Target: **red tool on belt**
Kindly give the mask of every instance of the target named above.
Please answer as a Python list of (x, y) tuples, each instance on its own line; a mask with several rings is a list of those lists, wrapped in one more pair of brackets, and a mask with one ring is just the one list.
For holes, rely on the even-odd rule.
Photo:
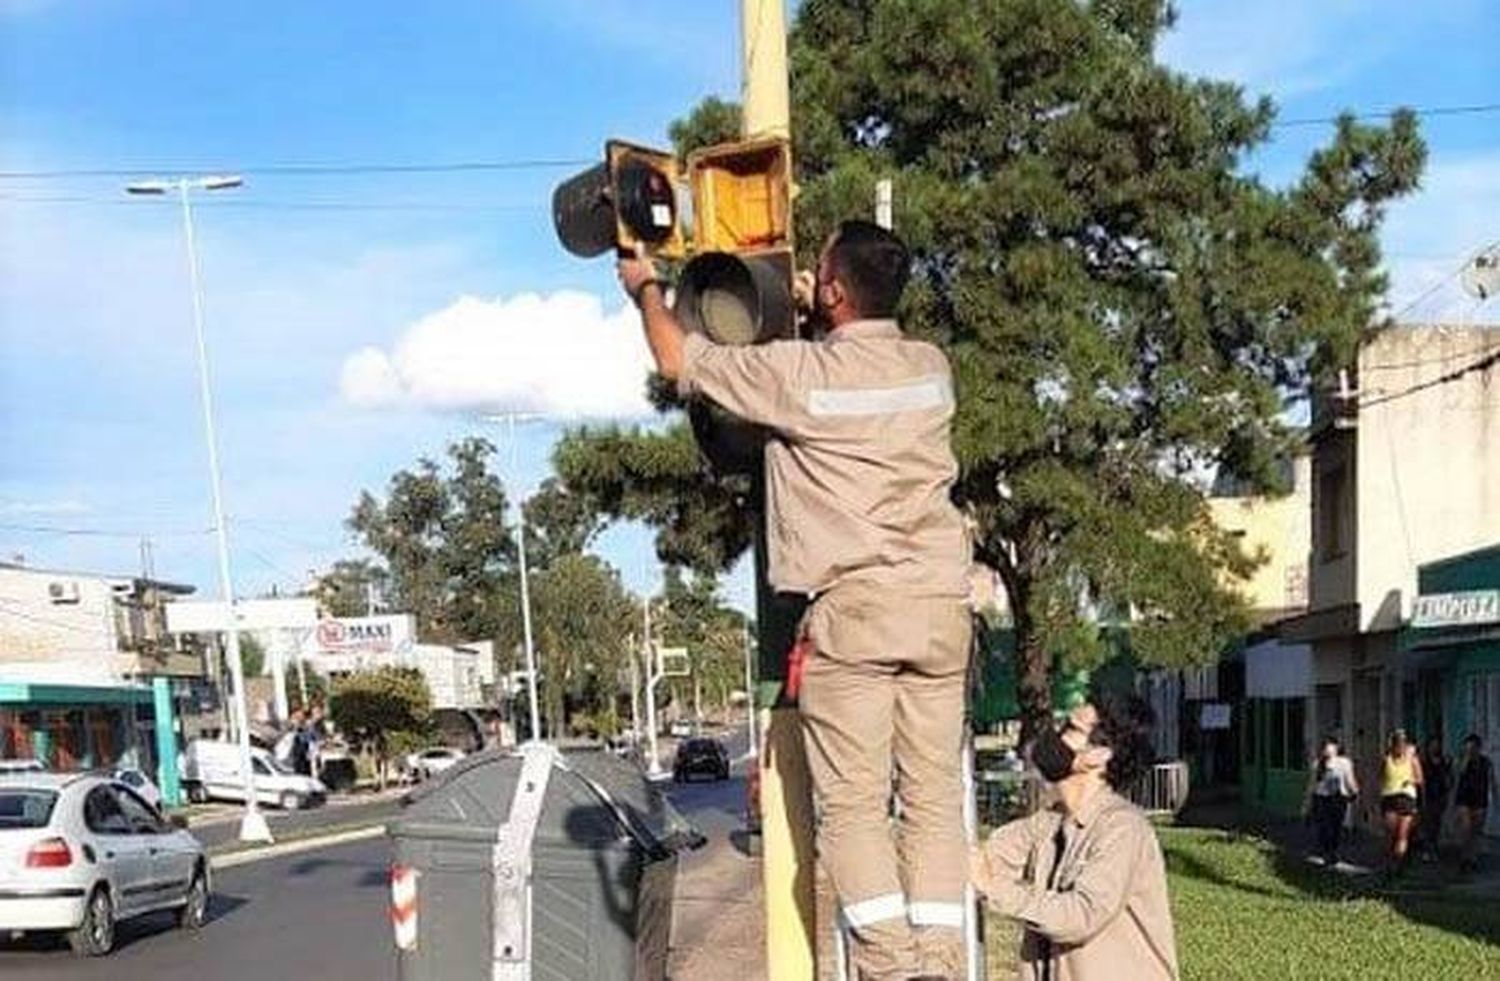
[(797, 699), (807, 662), (813, 652), (812, 642), (807, 636), (801, 636), (790, 649), (787, 658), (787, 672), (785, 686), (785, 695), (787, 699), (793, 701)]

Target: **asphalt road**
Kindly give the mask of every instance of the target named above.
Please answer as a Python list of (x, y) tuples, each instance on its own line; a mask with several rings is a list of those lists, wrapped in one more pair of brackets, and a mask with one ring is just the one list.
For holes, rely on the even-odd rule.
[(196, 935), (174, 929), (169, 915), (153, 915), (119, 925), (119, 948), (107, 958), (76, 959), (61, 942), (42, 938), (0, 942), (0, 976), (9, 981), (136, 979), (155, 981), (263, 981), (282, 978), (353, 979), (379, 981), (396, 978), (395, 958), (387, 919), (389, 847), (384, 840), (371, 840), (243, 865), (217, 874), (210, 922)]
[[(378, 981), (396, 978), (396, 966), (388, 914), (390, 845), (381, 838), (240, 865), (217, 873), (210, 922), (196, 935), (176, 930), (168, 913), (145, 917), (119, 925), (117, 950), (105, 959), (76, 959), (61, 941), (48, 938), (0, 939), (0, 977), (8, 981), (77, 981), (135, 979), (155, 981), (261, 981), (278, 978)], [(728, 848), (731, 835), (743, 828), (744, 763), (737, 763), (732, 780), (666, 787), (672, 799), (711, 841), (707, 847), (682, 858), (686, 869)], [(270, 814), (274, 832), (282, 836), (326, 825), (382, 822), (398, 809), (393, 800), (310, 811)], [(686, 901), (678, 914), (677, 933), (693, 936), (712, 918), (712, 903), (695, 909)], [(234, 841), (238, 823), (229, 821), (192, 829), (211, 849)], [(747, 742), (743, 729), (722, 733), (733, 760), (744, 754)]]

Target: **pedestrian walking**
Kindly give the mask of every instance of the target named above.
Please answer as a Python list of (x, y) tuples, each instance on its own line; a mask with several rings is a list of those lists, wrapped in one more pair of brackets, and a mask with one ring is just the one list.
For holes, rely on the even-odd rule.
[(1479, 839), (1483, 832), (1492, 795), (1500, 795), (1492, 762), (1482, 751), (1482, 740), (1478, 735), (1470, 733), (1464, 740), (1454, 798), (1460, 832), (1460, 868), (1465, 871), (1472, 871), (1477, 868)]
[[(668, 306), (654, 267), (644, 256), (622, 260), (617, 268), (622, 286), (638, 307), (656, 366), (686, 396), (703, 398), (770, 432), (764, 455), (769, 581), (775, 590), (814, 598), (805, 619), (799, 706), (820, 819), (816, 843), (852, 937), (851, 956), (862, 979), (958, 978), (964, 963), (961, 929), (967, 864), (960, 765), (966, 671), (970, 651), (969, 546), (966, 527), (949, 496), (958, 471), (950, 440), (954, 403), (951, 367), (939, 347), (907, 337), (894, 317), (911, 269), (911, 254), (895, 234), (867, 221), (847, 221), (825, 242), (810, 289), (817, 338), (730, 347), (686, 331)], [(888, 818), (894, 760), (902, 817), (895, 842)]]
[(1387, 848), (1387, 875), (1395, 875), (1405, 870), (1410, 840), (1417, 813), (1417, 805), (1423, 780), (1420, 760), (1404, 729), (1396, 729), (1391, 732), (1382, 762), (1381, 795), (1381, 810), (1388, 837)]
[(1434, 737), (1427, 741), (1421, 760), (1423, 780), (1419, 823), (1417, 829), (1424, 861), (1434, 862), (1438, 860), (1443, 822), (1448, 808), (1449, 796), (1452, 786), (1452, 762), (1443, 751), (1441, 740)]
[(1316, 853), (1328, 868), (1336, 865), (1340, 859), (1339, 853), (1346, 815), (1349, 807), (1360, 793), (1352, 762), (1344, 753), (1338, 740), (1330, 735), (1323, 740), (1309, 786), (1307, 814), (1315, 832)]
[(1174, 933), (1162, 852), (1149, 819), (1119, 793), (1137, 782), (1155, 757), (1150, 737), (1153, 715), (1147, 703), (1135, 696), (1094, 695), (1059, 727), (1045, 729), (1030, 751), (1037, 770), (1056, 790), (1057, 805), (1001, 827), (974, 853), (970, 868), (973, 884), (996, 912), (1019, 921), (1023, 928), (1020, 952), (1021, 981), (1052, 979), (1079, 981), (1151, 981), (1178, 978)]

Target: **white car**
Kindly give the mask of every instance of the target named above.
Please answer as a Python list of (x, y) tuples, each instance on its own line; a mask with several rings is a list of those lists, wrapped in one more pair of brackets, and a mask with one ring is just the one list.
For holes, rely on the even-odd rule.
[(97, 775), (41, 773), (0, 776), (0, 932), (62, 932), (78, 955), (99, 957), (113, 949), (117, 921), (154, 911), (174, 909), (181, 928), (195, 931), (206, 922), (211, 885), (209, 863), (198, 840), (164, 817), (126, 785)]
[(670, 723), (668, 732), (670, 736), (677, 738), (684, 738), (691, 737), (694, 732), (694, 726), (690, 721), (683, 719), (679, 719)]
[(0, 776), (11, 774), (47, 772), (47, 768), (45, 764), (35, 758), (20, 758), (18, 759), (6, 759), (0, 760)]
[(162, 808), (162, 795), (156, 784), (141, 770), (132, 767), (119, 767), (109, 771), (107, 776), (111, 779), (124, 784), (139, 795), (147, 803), (158, 810)]
[(406, 761), (406, 769), (411, 778), (418, 781), (432, 778), (465, 758), (466, 754), (462, 751), (451, 747), (433, 747), (416, 753), (409, 754)]
[[(194, 803), (210, 800), (245, 801), (245, 793), (239, 744), (230, 742), (209, 740), (193, 740), (181, 756), (180, 767), (185, 792)], [(278, 762), (265, 750), (252, 747), (251, 758), (257, 802), (290, 810), (321, 804), (326, 800), (327, 788), (321, 781), (292, 771)]]

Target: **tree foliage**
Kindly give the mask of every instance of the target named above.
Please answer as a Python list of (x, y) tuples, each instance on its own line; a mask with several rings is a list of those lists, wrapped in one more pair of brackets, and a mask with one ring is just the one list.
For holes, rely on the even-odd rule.
[(667, 566), (659, 618), (658, 638), (665, 647), (683, 647), (688, 651), (691, 676), (671, 681), (674, 699), (686, 699), (689, 691), (704, 693), (722, 707), (731, 691), (743, 687), (746, 619), (739, 611), (724, 604), (716, 577), (704, 573), (687, 577), (679, 567)]
[(535, 647), (542, 682), (539, 687), (544, 723), (555, 736), (567, 733), (573, 713), (589, 716), (589, 728), (613, 730), (615, 698), (629, 652), (634, 606), (616, 571), (596, 556), (577, 552), (560, 556), (531, 580)]
[(389, 574), (385, 568), (366, 558), (337, 560), (330, 570), (317, 578), (309, 593), (323, 611), (334, 617), (357, 617), (366, 615), (370, 609), (372, 598), (378, 607), (384, 607), (388, 602), (386, 595), (389, 585)]
[(347, 523), (365, 546), (382, 558), (389, 577), (389, 597), (392, 607), (416, 615), (420, 634), (430, 641), (449, 642), (515, 636), (512, 591), (503, 588), (514, 567), (513, 539), (506, 519), (506, 493), (498, 477), (488, 470), (495, 447), (484, 438), (470, 437), (452, 444), (446, 452), (452, 468), (446, 472), (430, 459), (421, 459), (414, 470), (401, 470), (391, 478), (384, 501), (363, 491)]
[(358, 743), (374, 750), (384, 772), (384, 765), (394, 754), (410, 750), (427, 739), (432, 732), (432, 697), (425, 680), (418, 669), (389, 666), (373, 670), (355, 672), (335, 680), (329, 711), (335, 725)]
[[(1377, 235), (1387, 203), (1415, 188), (1426, 156), (1413, 113), (1398, 111), (1384, 127), (1342, 118), (1297, 181), (1273, 188), (1246, 170), (1246, 159), (1269, 138), (1275, 107), (1231, 84), (1183, 76), (1155, 62), (1155, 45), (1173, 17), (1166, 0), (807, 0), (799, 8), (790, 46), (798, 185), (796, 220), (804, 264), (839, 219), (868, 213), (878, 179), (895, 181), (895, 225), (915, 251), (915, 275), (901, 314), (907, 329), (948, 349), (959, 391), (954, 443), (962, 469), (955, 496), (974, 524), (977, 556), (1000, 571), (1013, 614), (1024, 719), (1034, 726), (1050, 712), (1048, 674), (1058, 660), (1083, 667), (1103, 655), (1098, 622), (1128, 616), (1135, 656), (1169, 666), (1212, 658), (1244, 622), (1233, 584), (1255, 561), (1208, 519), (1204, 477), (1229, 472), (1263, 493), (1278, 492), (1276, 464), (1297, 442), (1285, 413), (1344, 364), (1375, 317), (1385, 286)], [(681, 428), (665, 433), (577, 432), (560, 449), (557, 464), (569, 482), (621, 513), (660, 527), (659, 552), (705, 567), (725, 564), (747, 545), (748, 532), (720, 482), (706, 479)], [(718, 108), (696, 112), (673, 136), (696, 135), (727, 114)]]

